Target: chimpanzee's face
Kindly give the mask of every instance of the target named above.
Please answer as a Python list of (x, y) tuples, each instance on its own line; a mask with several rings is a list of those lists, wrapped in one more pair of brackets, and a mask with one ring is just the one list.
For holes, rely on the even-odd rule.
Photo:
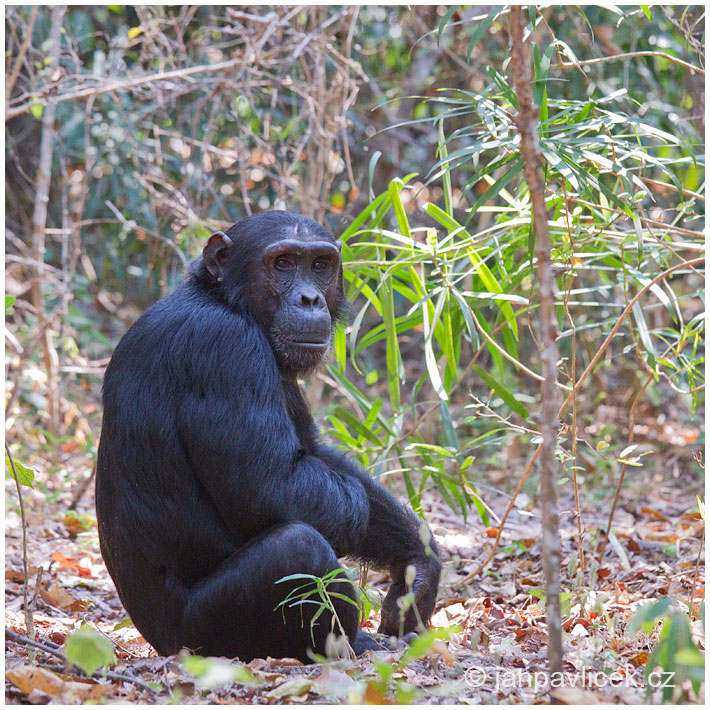
[(289, 213), (269, 212), (246, 218), (225, 233), (219, 232), (212, 235), (203, 253), (209, 272), (218, 274), (225, 290), (238, 286), (244, 294), (244, 280), (248, 282), (246, 294), (250, 312), (269, 340), (281, 371), (286, 374), (304, 374), (320, 365), (328, 354), (336, 322), (343, 307), (342, 278), (339, 243), (319, 223)]

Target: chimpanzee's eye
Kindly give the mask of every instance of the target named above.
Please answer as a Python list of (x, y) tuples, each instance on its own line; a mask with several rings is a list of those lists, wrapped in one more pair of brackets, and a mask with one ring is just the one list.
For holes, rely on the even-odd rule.
[(327, 261), (323, 259), (318, 259), (314, 261), (314, 262), (312, 267), (314, 271), (321, 272), (327, 269), (328, 265)]
[(281, 256), (276, 259), (274, 263), (274, 267), (279, 270), (288, 270), (292, 265), (292, 261), (287, 257)]

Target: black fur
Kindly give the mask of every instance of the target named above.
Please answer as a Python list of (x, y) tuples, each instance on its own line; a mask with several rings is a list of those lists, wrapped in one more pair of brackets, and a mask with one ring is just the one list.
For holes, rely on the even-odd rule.
[[(393, 583), (384, 605), (381, 632), (398, 635), (416, 628), (416, 615), (410, 610), (402, 625), (396, 599), (405, 593), (405, 569), (411, 563), (416, 569), (414, 591), (420, 616), (426, 624), (434, 607), (440, 568), (433, 540), (425, 546), (420, 535), (421, 520), (342, 454), (323, 445), (295, 378), (318, 366), (328, 350), (287, 344), (332, 329), (345, 310), (339, 261), (328, 273), (270, 274), (261, 256), (284, 239), (335, 245), (332, 235), (315, 222), (283, 211), (251, 216), (227, 229), (224, 249), (217, 236), (210, 263), (221, 263), (219, 273), (206, 267), (207, 252), (193, 264), (186, 283), (139, 318), (118, 345), (106, 372), (103, 391), (104, 415), (97, 469), (96, 500), (102, 554), (122, 601), (137, 628), (161, 654), (174, 654), (184, 646), (203, 654), (241, 657), (292, 656), (308, 661), (308, 648), (322, 654), (333, 619), (326, 613), (317, 620), (311, 637), (312, 604), (276, 611), (277, 604), (299, 583), (273, 583), (295, 572), (321, 576), (339, 566), (338, 556), (348, 556), (391, 571)], [(356, 607), (336, 599), (337, 614), (357, 652), (374, 645), (360, 633)], [(344, 582), (331, 589), (354, 598), (353, 586)]]

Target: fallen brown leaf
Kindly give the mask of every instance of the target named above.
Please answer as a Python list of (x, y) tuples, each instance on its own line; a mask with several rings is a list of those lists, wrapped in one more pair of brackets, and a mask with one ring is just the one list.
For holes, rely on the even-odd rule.
[(6, 674), (6, 678), (27, 695), (34, 691), (39, 691), (54, 697), (62, 694), (66, 694), (82, 700), (97, 699), (114, 688), (109, 684), (105, 685), (89, 682), (66, 681), (51, 671), (32, 665), (22, 665), (11, 669)]
[(394, 705), (395, 703), (387, 698), (381, 691), (372, 685), (368, 683), (364, 695), (364, 699), (367, 704), (374, 705)]
[(77, 600), (69, 594), (61, 587), (57, 585), (53, 585), (52, 587), (46, 589), (41, 587), (40, 592), (40, 596), (46, 603), (59, 608), (65, 609), (71, 607)]
[(287, 697), (300, 696), (309, 692), (313, 684), (312, 680), (303, 676), (297, 676), (283, 683), (271, 690), (265, 693), (265, 696), (270, 699), (275, 700)]
[(641, 512), (654, 518), (654, 519), (669, 522), (668, 518), (664, 514), (657, 510), (648, 506), (641, 506), (640, 509)]
[(81, 577), (88, 578), (92, 578), (93, 576), (90, 570), (81, 566), (77, 559), (64, 557), (60, 552), (56, 551), (51, 554), (51, 559), (56, 562), (62, 567), (70, 570)]

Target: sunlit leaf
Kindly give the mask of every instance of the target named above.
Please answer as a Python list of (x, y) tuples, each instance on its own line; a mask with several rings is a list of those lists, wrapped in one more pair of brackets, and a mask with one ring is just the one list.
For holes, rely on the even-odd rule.
[(11, 463), (9, 456), (5, 456), (6, 478), (13, 478), (12, 464), (14, 464), (14, 468), (20, 484), (31, 488), (33, 487), (34, 479), (36, 474), (36, 470), (19, 462), (13, 458)]
[(65, 651), (68, 663), (76, 665), (89, 677), (98, 669), (106, 666), (110, 666), (116, 663), (116, 659), (111, 640), (106, 636), (93, 629), (89, 625), (84, 625), (66, 638)]

